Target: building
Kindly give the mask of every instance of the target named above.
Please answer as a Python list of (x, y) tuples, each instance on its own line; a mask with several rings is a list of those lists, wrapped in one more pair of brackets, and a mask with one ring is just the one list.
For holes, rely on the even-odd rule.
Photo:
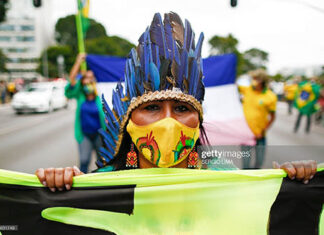
[(38, 64), (38, 60), (41, 54), (42, 50), (52, 43), (54, 39), (52, 27), (48, 27), (48, 21), (50, 18), (50, 9), (51, 1), (42, 1), (42, 5), (39, 9), (34, 7), (31, 0), (21, 0), (17, 1), (10, 1), (10, 8), (7, 13), (6, 21), (0, 24), (0, 47), (6, 56), (7, 58), (6, 63), (6, 67), (9, 73), (0, 75), (7, 80), (13, 80), (17, 78), (22, 78), (25, 80), (30, 80), (41, 77), (36, 71)]

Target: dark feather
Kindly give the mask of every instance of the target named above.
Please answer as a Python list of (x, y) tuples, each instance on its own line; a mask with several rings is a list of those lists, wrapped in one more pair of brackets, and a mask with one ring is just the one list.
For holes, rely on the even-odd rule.
[(178, 69), (177, 80), (177, 87), (182, 88), (183, 80), (183, 79), (186, 75), (187, 66), (188, 60), (188, 55), (186, 50), (182, 49), (181, 48), (180, 55), (181, 53), (180, 61), (180, 65)]
[(169, 57), (172, 61), (174, 57), (173, 44), (174, 46), (174, 41), (172, 31), (172, 29), (168, 14), (165, 14), (164, 16), (164, 20), (163, 20), (165, 36), (167, 45), (168, 53), (169, 53)]
[[(174, 59), (171, 65), (171, 72), (172, 76), (175, 80), (176, 82), (178, 79), (178, 71), (179, 67), (175, 61)], [(176, 84), (178, 84), (177, 82)]]
[(172, 28), (173, 38), (179, 43), (180, 47), (182, 47), (184, 43), (184, 28), (183, 23), (181, 19), (178, 14), (174, 13), (175, 12), (172, 12), (168, 13), (168, 14), (171, 24)]
[(164, 90), (166, 87), (166, 77), (168, 74), (168, 72), (171, 61), (167, 59), (163, 59), (162, 61), (161, 59), (161, 64), (159, 74), (160, 72), (160, 90)]

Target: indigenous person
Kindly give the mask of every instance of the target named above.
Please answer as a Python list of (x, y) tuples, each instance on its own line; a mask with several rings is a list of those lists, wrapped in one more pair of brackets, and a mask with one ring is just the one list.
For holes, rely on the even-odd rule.
[[(275, 119), (275, 115), (277, 99), (276, 95), (267, 87), (268, 81), (268, 76), (263, 69), (260, 69), (249, 72), (252, 79), (251, 86), (245, 87), (240, 86), (239, 90), (243, 97), (243, 109), (245, 117), (249, 126), (251, 130), (255, 136), (256, 144), (255, 153), (256, 151), (256, 159), (255, 163), (254, 168), (261, 168), (264, 160), (265, 155), (266, 137), (266, 131), (268, 130)], [(251, 158), (243, 158), (243, 168), (250, 168), (250, 162)]]
[(290, 115), (292, 114), (292, 110), (296, 93), (298, 86), (298, 82), (300, 79), (300, 77), (295, 77), (295, 78), (291, 80), (286, 82), (284, 86), (284, 89), (285, 99), (288, 105), (288, 114)]
[(97, 94), (95, 78), (93, 72), (89, 70), (83, 73), (81, 79), (77, 80), (76, 78), (79, 72), (81, 63), (85, 60), (85, 54), (79, 54), (70, 72), (70, 80), (65, 89), (65, 94), (68, 99), (75, 98), (77, 101), (77, 105), (75, 123), (75, 137), (78, 143), (79, 150), (80, 164), (81, 171), (87, 173), (89, 164), (91, 157), (92, 150), (98, 150), (101, 145), (101, 141), (99, 136), (98, 129), (105, 127), (104, 114), (102, 109), (101, 100)]
[[(152, 24), (141, 36), (136, 50), (132, 49), (126, 62), (125, 75), (125, 87), (121, 84), (117, 85), (112, 98), (113, 108), (111, 109), (103, 98), (103, 105), (106, 118), (107, 128), (101, 131), (105, 146), (100, 149), (101, 157), (98, 163), (99, 168), (97, 172), (112, 171), (139, 168), (167, 167), (186, 168), (200, 168), (200, 163), (196, 149), (202, 139), (208, 142), (202, 125), (203, 119), (202, 102), (204, 98), (204, 89), (202, 70), (201, 49), (204, 34), (201, 34), (196, 45), (194, 41), (194, 34), (188, 21), (186, 21), (184, 26), (179, 16), (174, 13), (165, 14), (163, 23), (160, 14), (155, 14)], [(38, 169), (36, 174), (41, 182), (51, 188), (52, 191), (58, 190), (70, 189), (73, 181), (73, 176), (83, 174), (77, 167), (58, 168)], [(284, 168), (291, 178), (295, 177), (306, 182), (316, 173), (316, 162), (310, 161), (303, 163), (287, 163), (280, 166), (276, 163), (275, 168)]]
[(299, 83), (296, 97), (294, 103), (295, 107), (298, 109), (299, 113), (297, 119), (295, 123), (294, 131), (295, 133), (299, 130), (300, 123), (302, 116), (306, 116), (307, 118), (307, 122), (305, 130), (306, 134), (310, 132), (311, 122), (311, 118), (312, 114), (316, 112), (316, 104), (319, 97), (320, 87), (320, 86), (316, 84), (317, 77), (313, 77), (308, 81), (303, 81)]

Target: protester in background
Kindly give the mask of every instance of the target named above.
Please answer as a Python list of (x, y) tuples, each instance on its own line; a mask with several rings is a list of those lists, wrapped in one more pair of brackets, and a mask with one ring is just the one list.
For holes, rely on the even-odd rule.
[(0, 92), (1, 102), (3, 105), (6, 101), (6, 91), (7, 93), (6, 89), (6, 86), (4, 81), (2, 79), (0, 82)]
[(90, 70), (82, 73), (82, 77), (78, 80), (76, 79), (80, 69), (81, 63), (85, 61), (86, 55), (84, 54), (79, 54), (70, 72), (70, 81), (65, 90), (66, 97), (70, 99), (75, 98), (77, 102), (75, 125), (75, 137), (79, 145), (80, 165), (81, 172), (87, 172), (91, 157), (92, 150), (97, 150), (101, 145), (100, 137), (97, 130), (105, 126), (104, 115), (102, 108), (100, 97), (97, 94), (95, 78), (93, 72)]
[(10, 99), (12, 99), (12, 98), (16, 91), (15, 83), (13, 82), (9, 82), (7, 85), (7, 90), (9, 94)]
[[(256, 159), (255, 164), (253, 168), (257, 169), (261, 167), (263, 163), (265, 155), (266, 137), (266, 132), (269, 128), (275, 119), (275, 113), (276, 109), (277, 97), (267, 86), (268, 82), (268, 76), (266, 72), (262, 69), (252, 71), (249, 73), (252, 79), (251, 86), (245, 87), (239, 87), (239, 90), (242, 95), (243, 107), (244, 114), (248, 124), (255, 136), (256, 142), (256, 146), (255, 150), (256, 154)], [(251, 158), (243, 158), (243, 168), (246, 169), (250, 168), (250, 162)]]
[(296, 77), (286, 82), (284, 88), (285, 99), (288, 105), (288, 114), (290, 115), (292, 114), (292, 110), (295, 97), (298, 86), (299, 80), (300, 82), (300, 77), (297, 77), (296, 75)]
[(316, 124), (320, 124), (324, 125), (323, 121), (324, 105), (324, 88), (323, 79), (320, 83), (321, 89), (320, 88), (319, 98), (317, 103), (318, 107), (318, 110), (316, 114), (315, 113), (315, 118)]
[(294, 103), (295, 107), (298, 109), (299, 113), (295, 124), (294, 130), (295, 134), (298, 131), (300, 124), (301, 119), (304, 114), (307, 118), (307, 122), (305, 130), (306, 134), (310, 132), (311, 121), (311, 117), (314, 112), (316, 112), (316, 104), (319, 97), (320, 86), (316, 84), (317, 77), (312, 77), (307, 81), (303, 81), (299, 83), (297, 92), (296, 97)]

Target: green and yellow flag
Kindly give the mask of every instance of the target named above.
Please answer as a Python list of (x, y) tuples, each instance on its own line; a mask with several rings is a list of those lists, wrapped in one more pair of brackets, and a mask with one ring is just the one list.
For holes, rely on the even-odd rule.
[(308, 115), (314, 113), (316, 110), (315, 106), (319, 97), (319, 93), (320, 89), (319, 85), (306, 81), (302, 81), (304, 82), (299, 83), (295, 98), (294, 104), (297, 109), (303, 114)]
[[(78, 41), (78, 45), (79, 53), (84, 53), (85, 51), (84, 41), (86, 33), (90, 25), (89, 18), (88, 20), (89, 12), (89, 0), (77, 0), (78, 12), (76, 16), (77, 35)], [(86, 71), (86, 64), (85, 62), (81, 64), (81, 69), (82, 71)]]
[(89, 0), (78, 0), (78, 9), (79, 13), (81, 16), (82, 29), (84, 37), (86, 37), (85, 36), (90, 24), (89, 21), (88, 16), (89, 18)]
[(324, 216), (322, 212), (324, 200), (324, 169), (320, 169), (308, 185), (288, 179), (283, 170), (251, 170), (217, 171), (168, 168), (152, 168), (113, 172), (89, 174), (75, 177), (72, 190), (52, 193), (49, 189), (42, 186), (34, 175), (0, 170), (0, 230), (3, 235), (10, 234), (5, 228), (15, 228), (18, 234), (40, 234), (44, 235), (71, 234), (85, 235), (94, 234), (172, 234), (260, 235), (264, 234), (277, 235), (287, 234), (302, 235), (324, 235)]

